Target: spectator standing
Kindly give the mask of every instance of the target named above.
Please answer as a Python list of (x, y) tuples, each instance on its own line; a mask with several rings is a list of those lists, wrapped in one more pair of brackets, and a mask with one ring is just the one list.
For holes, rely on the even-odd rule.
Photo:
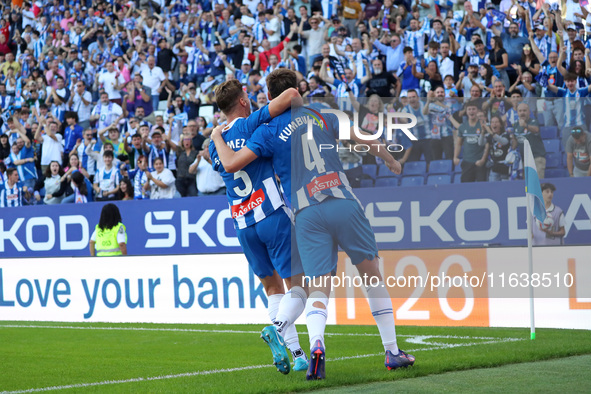
[(68, 162), (68, 157), (73, 150), (78, 140), (81, 140), (83, 137), (83, 128), (77, 124), (76, 120), (77, 116), (75, 112), (68, 112), (66, 115), (66, 122), (68, 126), (65, 128), (63, 137), (64, 141), (64, 156), (63, 163)]
[(349, 33), (353, 39), (358, 38), (358, 33), (357, 24), (361, 22), (363, 19), (364, 14), (361, 5), (358, 0), (345, 0), (342, 2), (343, 12), (343, 25), (348, 29)]
[(109, 101), (116, 104), (121, 105), (122, 103), (122, 99), (120, 91), (123, 87), (125, 82), (124, 78), (119, 71), (115, 70), (114, 63), (110, 61), (106, 63), (106, 70), (104, 70), (100, 73), (96, 75), (96, 83), (100, 89), (104, 89), (105, 92), (107, 92)]
[(190, 165), (189, 172), (192, 174), (196, 174), (196, 181), (199, 196), (214, 195), (226, 195), (226, 188), (223, 179), (219, 173), (213, 169), (212, 162), (209, 153), (209, 145), (212, 141), (208, 139), (203, 142), (202, 150), (199, 153), (195, 161)]
[(154, 172), (146, 171), (146, 174), (150, 182), (143, 187), (150, 190), (150, 199), (170, 199), (174, 198), (176, 193), (175, 178), (172, 172), (164, 166), (164, 162), (162, 158), (159, 157), (154, 160)]
[(190, 174), (189, 169), (192, 163), (194, 163), (197, 158), (198, 152), (193, 148), (192, 139), (189, 134), (183, 134), (181, 144), (178, 149), (177, 154), (178, 159), (177, 161), (176, 188), (182, 197), (193, 196), (197, 196), (196, 176)]
[(90, 128), (90, 118), (92, 110), (92, 94), (86, 90), (86, 86), (84, 80), (78, 80), (71, 91), (68, 105), (72, 111), (76, 113), (78, 117), (78, 124), (84, 129)]
[(35, 140), (41, 143), (42, 147), (41, 162), (41, 168), (44, 173), (51, 161), (55, 161), (61, 165), (63, 157), (63, 147), (62, 142), (63, 138), (61, 134), (58, 133), (58, 124), (54, 119), (50, 117), (49, 120), (45, 119), (41, 119), (35, 134)]
[(141, 75), (143, 78), (143, 83), (151, 89), (152, 101), (152, 106), (154, 110), (158, 109), (160, 99), (160, 95), (164, 88), (166, 78), (163, 71), (160, 67), (156, 66), (156, 60), (154, 56), (149, 56), (147, 64), (141, 71)]
[(519, 144), (519, 148), (521, 157), (524, 157), (523, 148), (523, 140), (526, 139), (529, 141), (535, 161), (538, 176), (541, 180), (545, 178), (546, 152), (540, 133), (540, 128), (537, 120), (530, 116), (530, 108), (528, 104), (522, 102), (517, 106), (518, 122), (513, 125), (515, 135)]
[(509, 180), (511, 172), (511, 167), (505, 162), (509, 149), (517, 149), (517, 142), (513, 134), (512, 134), (505, 129), (505, 124), (503, 120), (500, 116), (496, 115), (490, 120), (490, 125), (484, 124), (485, 133), (481, 133), (479, 139), (479, 146), (485, 146), (488, 142), (490, 149), (490, 157), (492, 161), (492, 165), (490, 169), (489, 177), (489, 181), (498, 181)]
[[(460, 165), (462, 170), (461, 177), (461, 182), (482, 182), (487, 180), (487, 174), (486, 162), (488, 155), (489, 146), (487, 142), (484, 146), (478, 144), (481, 133), (484, 133), (483, 124), (485, 120), (484, 114), (478, 111), (478, 104), (474, 101), (470, 101), (466, 107), (466, 112), (468, 119), (458, 126), (458, 138), (457, 136), (454, 152), (454, 165)], [(463, 158), (460, 164), (459, 155), (463, 145)]]
[(100, 102), (96, 105), (92, 111), (90, 119), (92, 121), (96, 121), (96, 129), (101, 130), (117, 122), (124, 117), (123, 111), (121, 107), (117, 104), (109, 101), (108, 93), (104, 92), (101, 92), (100, 97)]
[(584, 131), (582, 127), (573, 127), (571, 130), (571, 134), (566, 144), (567, 162), (567, 166), (570, 177), (578, 177), (591, 176), (591, 135)]

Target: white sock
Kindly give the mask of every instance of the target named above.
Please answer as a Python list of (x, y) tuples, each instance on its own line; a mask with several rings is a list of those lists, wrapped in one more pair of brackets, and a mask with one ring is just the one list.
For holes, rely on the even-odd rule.
[(283, 333), (285, 343), (288, 348), (292, 354), (294, 360), (297, 358), (301, 358), (308, 359), (300, 344), (299, 343), (299, 339), (295, 324), (290, 324), (287, 328)]
[(297, 319), (303, 312), (306, 305), (307, 294), (303, 288), (295, 285), (292, 289), (289, 290), (281, 300), (274, 324), (275, 324), (279, 333), (283, 335), (284, 331), (297, 320)]
[(367, 297), (372, 314), (377, 324), (385, 351), (390, 350), (394, 356), (399, 353), (396, 338), (396, 332), (392, 304), (390, 296), (383, 282), (379, 282), (378, 287), (367, 287)]
[(275, 322), (277, 314), (279, 310), (279, 306), (281, 301), (284, 296), (284, 294), (275, 294), (267, 297), (268, 299), (268, 315), (270, 318), (271, 322)]
[[(319, 340), (324, 348), (324, 333), (326, 324), (327, 316), (328, 297), (323, 293), (319, 291), (314, 291), (309, 297), (307, 301), (305, 310), (307, 325), (310, 341), (310, 347), (312, 348), (317, 340)], [(315, 307), (313, 304), (318, 302), (325, 306), (322, 308)]]
[(287, 292), (281, 301), (277, 315), (274, 323), (280, 335), (282, 335), (288, 348), (292, 352), (294, 359), (305, 355), (301, 348), (296, 328), (294, 323), (304, 310), (306, 303), (307, 295), (304, 289), (298, 286), (294, 286), (291, 290)]

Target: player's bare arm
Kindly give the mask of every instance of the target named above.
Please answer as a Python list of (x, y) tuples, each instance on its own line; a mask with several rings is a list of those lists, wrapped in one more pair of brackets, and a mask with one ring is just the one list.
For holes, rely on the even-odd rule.
[[(253, 151), (246, 147), (236, 152), (226, 144), (222, 136), (223, 127), (217, 126), (212, 132), (211, 138), (214, 143), (220, 160), (226, 172), (230, 173), (234, 173), (240, 170), (257, 158), (257, 156)], [(275, 117), (280, 115), (288, 109), (289, 109), (294, 101), (301, 101), (301, 97), (296, 88), (289, 88), (282, 93), (275, 99), (273, 99), (269, 105), (268, 109), (271, 117)]]
[(247, 147), (244, 147), (238, 151), (235, 151), (227, 145), (222, 136), (222, 131), (224, 126), (218, 126), (212, 130), (211, 138), (215, 145), (218, 156), (226, 172), (230, 173), (234, 173), (240, 170), (253, 161), (258, 157), (254, 152)]
[[(356, 133), (351, 130), (352, 139), (359, 144), (369, 144), (370, 148), (368, 152), (374, 156), (381, 158), (383, 160), (390, 171), (396, 174), (400, 174), (402, 170), (400, 162), (394, 159), (387, 150), (385, 145), (377, 141), (372, 141), (370, 142), (362, 139), (357, 136)], [(362, 133), (369, 135), (368, 133)]]
[(279, 95), (277, 98), (272, 100), (269, 105), (269, 112), (271, 117), (277, 117), (291, 107), (293, 100), (299, 101), (300, 106), (301, 104), (301, 97), (297, 89), (293, 88), (289, 88)]

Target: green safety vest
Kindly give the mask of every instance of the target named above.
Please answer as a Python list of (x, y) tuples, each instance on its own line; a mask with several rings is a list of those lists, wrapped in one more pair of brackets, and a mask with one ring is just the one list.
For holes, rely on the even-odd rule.
[(110, 229), (101, 230), (98, 225), (95, 227), (96, 235), (96, 242), (95, 246), (96, 252), (96, 256), (111, 256), (122, 255), (119, 245), (117, 241), (117, 236), (119, 232), (124, 233), (125, 235), (125, 240), (127, 243), (127, 238), (125, 226), (121, 223), (118, 223), (117, 225)]

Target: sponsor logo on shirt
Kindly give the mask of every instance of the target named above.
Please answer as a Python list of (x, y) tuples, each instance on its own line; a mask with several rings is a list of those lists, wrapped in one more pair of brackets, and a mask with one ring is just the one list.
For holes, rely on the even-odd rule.
[(318, 192), (340, 186), (341, 182), (338, 173), (332, 173), (328, 174), (315, 178), (311, 183), (307, 184), (307, 189), (310, 197), (311, 197)]
[(239, 204), (235, 205), (231, 207), (232, 218), (235, 219), (241, 216), (243, 216), (257, 207), (262, 205), (265, 200), (265, 195), (263, 189), (259, 189), (253, 193), (249, 199)]

